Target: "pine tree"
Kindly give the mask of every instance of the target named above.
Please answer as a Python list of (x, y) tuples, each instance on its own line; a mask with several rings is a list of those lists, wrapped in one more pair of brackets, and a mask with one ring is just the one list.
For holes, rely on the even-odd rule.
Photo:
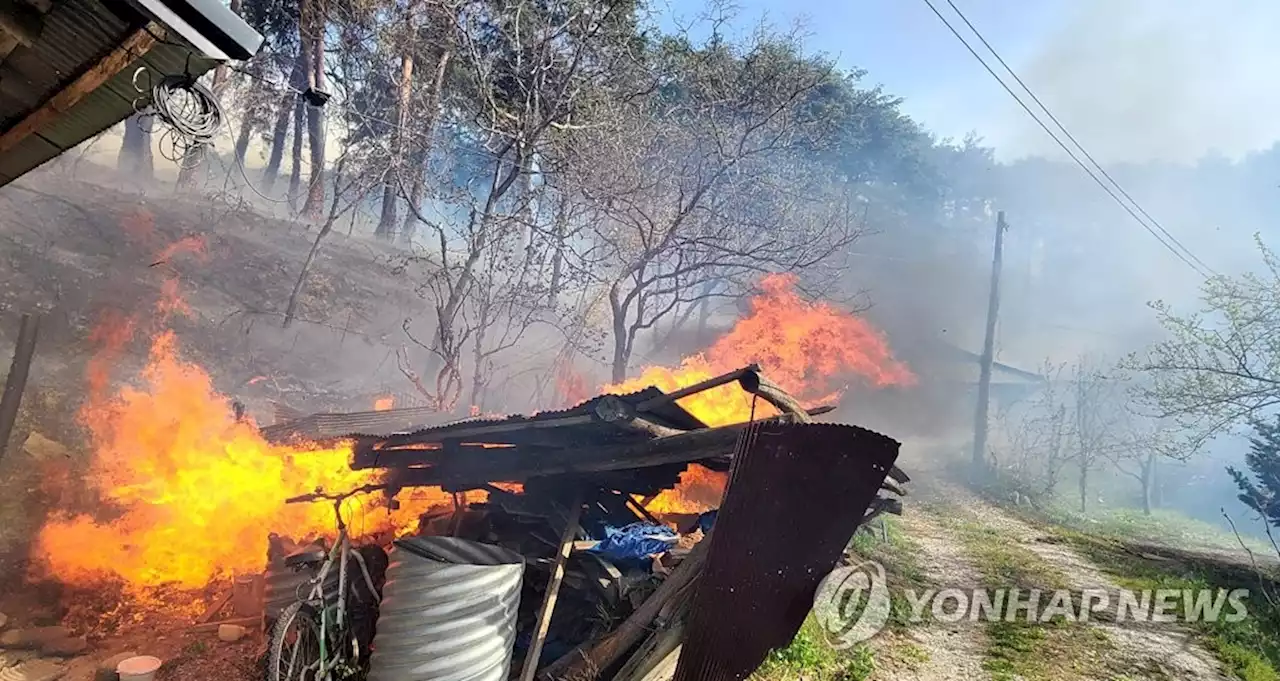
[(1264, 517), (1273, 526), (1280, 527), (1280, 415), (1272, 423), (1256, 420), (1250, 422), (1255, 434), (1250, 438), (1251, 446), (1245, 461), (1254, 479), (1232, 467), (1227, 468), (1241, 491), (1237, 498)]

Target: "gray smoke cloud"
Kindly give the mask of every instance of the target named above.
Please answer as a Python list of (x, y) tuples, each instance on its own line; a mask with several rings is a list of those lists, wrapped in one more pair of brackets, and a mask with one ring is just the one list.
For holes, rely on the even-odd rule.
[[(1189, 162), (1215, 151), (1232, 158), (1267, 146), (1280, 136), (1280, 88), (1275, 87), (1274, 66), (1280, 63), (1280, 42), (1275, 39), (1275, 27), (1280, 25), (1280, 4), (1255, 0), (1169, 3), (1158, 0), (1088, 0), (1066, 4), (1065, 17), (1040, 43), (1038, 49), (1021, 64), (1010, 63), (1034, 91), (1101, 162), (1163, 160)], [(1031, 155), (1063, 156), (1053, 141), (1010, 100), (985, 133), (1000, 155), (1007, 158)]]

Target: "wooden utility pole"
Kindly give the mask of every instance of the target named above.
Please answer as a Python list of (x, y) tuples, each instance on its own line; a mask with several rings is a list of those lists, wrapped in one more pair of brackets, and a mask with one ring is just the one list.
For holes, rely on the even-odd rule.
[(999, 211), (997, 215), (995, 240), (987, 319), (983, 350), (980, 361), (980, 372), (974, 430), (973, 463), (975, 470), (980, 471), (985, 467), (988, 429), (988, 417), (991, 375), (994, 358), (994, 347), (1000, 297), (1000, 279), (1002, 264), (1003, 237), (1007, 227), (1004, 211)]

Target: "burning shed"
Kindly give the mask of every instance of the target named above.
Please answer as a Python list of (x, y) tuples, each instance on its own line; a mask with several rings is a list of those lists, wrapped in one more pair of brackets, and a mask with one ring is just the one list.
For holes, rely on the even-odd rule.
[[(343, 438), (354, 440), (353, 469), (380, 471), (389, 496), (411, 488), (436, 487), (452, 494), (453, 506), (424, 514), (414, 534), (419, 537), (449, 536), (511, 551), (527, 561), (514, 638), (515, 660), (524, 659), (522, 679), (638, 679), (664, 665), (678, 678), (735, 678), (741, 668), (754, 668), (770, 648), (787, 643), (807, 613), (819, 579), (833, 568), (851, 534), (877, 514), (900, 512), (905, 474), (895, 466), (897, 442), (855, 427), (812, 423), (826, 408), (806, 409), (752, 365), (667, 394), (654, 387), (624, 395), (601, 395), (566, 410), (495, 419), (473, 419), (385, 434), (346, 433)], [(754, 401), (749, 421), (711, 428), (680, 405), (680, 401), (734, 383)], [(724, 493), (682, 515), (649, 509), (656, 496), (679, 487), (691, 464), (726, 475)], [(696, 598), (708, 612), (746, 608), (750, 645), (733, 647), (732, 662), (714, 634), (714, 619), (694, 617), (689, 598)], [(413, 660), (378, 658), (379, 649), (413, 650), (400, 623), (373, 641), (375, 675), (414, 668)], [(412, 549), (393, 551), (387, 589), (407, 588), (392, 575)], [(831, 521), (795, 528), (814, 504), (824, 508)], [(388, 412), (371, 412), (345, 421), (376, 427), (392, 416)], [(757, 588), (767, 599), (729, 598), (736, 588)], [(677, 646), (687, 639), (691, 662), (676, 670)], [(484, 501), (468, 501), (468, 492), (484, 492)], [(704, 570), (716, 576), (700, 587)]]

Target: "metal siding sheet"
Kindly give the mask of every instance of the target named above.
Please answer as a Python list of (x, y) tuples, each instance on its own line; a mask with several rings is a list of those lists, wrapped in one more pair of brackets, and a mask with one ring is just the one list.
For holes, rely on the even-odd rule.
[(848, 425), (757, 423), (745, 432), (735, 455), (730, 480), (711, 535), (706, 565), (696, 587), (683, 646), (674, 681), (742, 681), (755, 670), (771, 650), (789, 644), (810, 611), (818, 584), (835, 566), (898, 454), (899, 444), (889, 437)]

